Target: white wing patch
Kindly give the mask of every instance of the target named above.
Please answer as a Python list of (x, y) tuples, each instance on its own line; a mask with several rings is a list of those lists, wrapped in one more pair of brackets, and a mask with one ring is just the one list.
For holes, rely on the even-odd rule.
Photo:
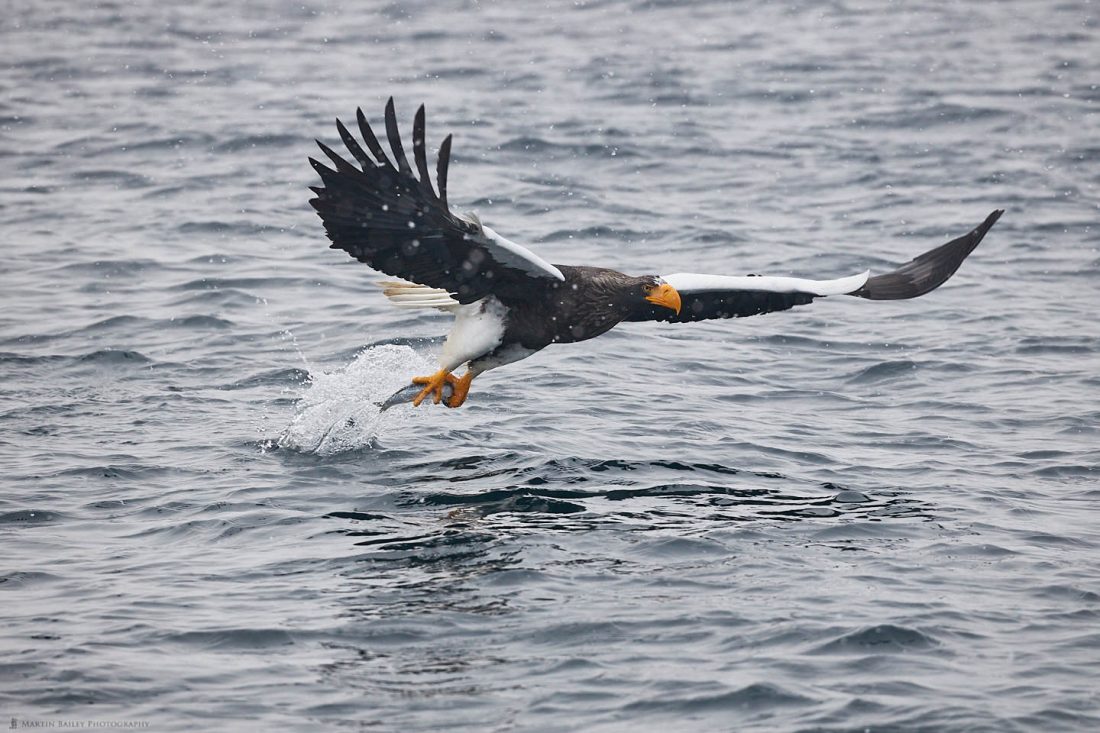
[(790, 277), (772, 276), (732, 276), (686, 273), (678, 273), (661, 276), (664, 281), (681, 293), (746, 290), (751, 291), (767, 291), (784, 293), (793, 292), (804, 292), (819, 296), (847, 294), (860, 289), (866, 282), (869, 276), (869, 270), (857, 275), (831, 280), (814, 280)]
[(515, 268), (535, 277), (549, 277), (564, 282), (565, 278), (559, 269), (541, 258), (528, 249), (501, 236), (487, 226), (481, 225), (482, 230), (488, 243), (491, 256), (503, 265)]

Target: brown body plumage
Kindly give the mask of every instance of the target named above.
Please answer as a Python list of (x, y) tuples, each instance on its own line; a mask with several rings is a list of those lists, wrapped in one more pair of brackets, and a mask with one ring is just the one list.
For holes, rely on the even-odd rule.
[(656, 276), (633, 277), (607, 268), (556, 265), (565, 277), (565, 282), (538, 283), (524, 298), (501, 298), (508, 309), (504, 339), (506, 343), (516, 342), (529, 349), (540, 349), (552, 343), (570, 343), (582, 341), (601, 335), (628, 318), (650, 291), (659, 284)]

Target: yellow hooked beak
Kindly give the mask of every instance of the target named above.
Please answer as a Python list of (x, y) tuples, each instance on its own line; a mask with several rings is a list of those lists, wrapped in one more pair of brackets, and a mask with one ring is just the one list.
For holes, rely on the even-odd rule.
[(661, 283), (653, 288), (645, 298), (646, 301), (674, 310), (676, 314), (679, 314), (681, 307), (681, 297), (677, 290), (667, 283)]

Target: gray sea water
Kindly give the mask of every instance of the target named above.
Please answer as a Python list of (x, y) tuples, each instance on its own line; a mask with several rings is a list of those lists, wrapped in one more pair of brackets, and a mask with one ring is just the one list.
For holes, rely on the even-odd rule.
[[(361, 3), (289, 2), (89, 3), (14, 0), (0, 16), (0, 245), (0, 720), (17, 728), (83, 722), (161, 730), (626, 731), (1083, 731), (1100, 729), (1100, 89), (1100, 23), (1095, 2), (791, 2)], [(372, 284), (378, 275), (331, 249), (308, 202), (314, 137), (338, 145), (333, 120), (362, 108), (376, 122), (392, 94), (407, 134), (416, 105), (427, 103), (430, 145), (454, 132), (450, 201), (555, 263), (614, 266), (635, 274), (686, 271), (834, 277), (888, 268), (973, 227), (996, 207), (1008, 211), (953, 280), (922, 300), (888, 303), (832, 298), (782, 314), (682, 326), (634, 323), (586, 344), (554, 348), (478, 379), (465, 408), (377, 411), (371, 404), (431, 365), (446, 319), (391, 309)]]

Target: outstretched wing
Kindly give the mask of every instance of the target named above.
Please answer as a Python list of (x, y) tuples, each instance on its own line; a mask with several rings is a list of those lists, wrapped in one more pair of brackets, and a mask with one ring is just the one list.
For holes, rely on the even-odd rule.
[(310, 157), (310, 162), (321, 177), (324, 187), (310, 187), (318, 195), (310, 201), (322, 220), (333, 245), (381, 272), (450, 293), (461, 303), (470, 303), (491, 294), (518, 297), (531, 287), (532, 280), (565, 280), (560, 271), (525, 248), (499, 236), (474, 217), (462, 218), (449, 211), (446, 192), (451, 139), (448, 135), (440, 147), (437, 168), (438, 195), (432, 185), (427, 161), (423, 104), (416, 113), (413, 128), (413, 151), (418, 177), (410, 166), (399, 135), (392, 97), (385, 107), (386, 134), (395, 163), (388, 158), (361, 110), (357, 110), (358, 128), (373, 160), (338, 119), (336, 125), (343, 142), (360, 167), (353, 165), (318, 140), (318, 144), (335, 168), (329, 167)]
[(841, 279), (818, 281), (798, 278), (761, 276), (730, 276), (683, 273), (661, 276), (663, 280), (679, 292), (682, 305), (679, 313), (647, 303), (636, 310), (627, 321), (663, 321), (682, 323), (718, 318), (744, 317), (785, 310), (812, 302), (816, 297), (851, 293), (864, 286), (870, 274), (865, 273)]
[(809, 303), (818, 297), (845, 294), (875, 300), (890, 300), (914, 298), (933, 290), (950, 278), (1002, 214), (1002, 209), (990, 214), (983, 223), (967, 234), (927, 252), (891, 272), (871, 277), (868, 272), (841, 279), (819, 281), (786, 277), (744, 276), (727, 276), (684, 273), (662, 276), (664, 280), (680, 293), (682, 305), (679, 313), (647, 303), (635, 311), (627, 321), (664, 321), (680, 323), (716, 318), (743, 317), (784, 310)]

